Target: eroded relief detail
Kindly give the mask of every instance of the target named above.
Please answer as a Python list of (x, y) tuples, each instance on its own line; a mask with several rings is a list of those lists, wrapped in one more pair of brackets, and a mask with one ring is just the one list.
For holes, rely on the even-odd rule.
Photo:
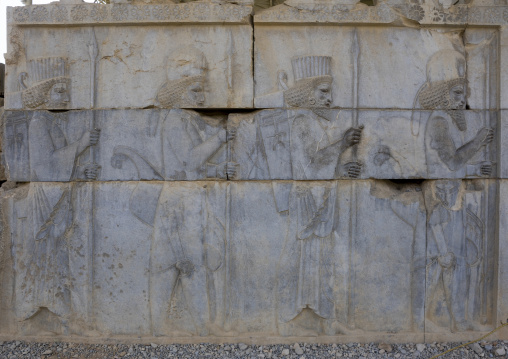
[(459, 180), (439, 180), (426, 183), (424, 189), (427, 212), (427, 288), (426, 312), (427, 326), (429, 331), (443, 331), (442, 327), (449, 328), (453, 333), (471, 330), (483, 330), (482, 326), (489, 323), (491, 292), (491, 269), (486, 264), (487, 254), (492, 243), (487, 235), (488, 225), (485, 216), (488, 212), (488, 182), (475, 182)]
[(156, 105), (167, 108), (202, 107), (205, 101), (204, 91), (204, 87), (206, 80), (207, 62), (203, 53), (192, 47), (187, 47), (176, 50), (167, 63), (167, 71), (168, 81), (161, 86), (156, 95)]
[(170, 335), (172, 329), (167, 325), (171, 307), (175, 312), (184, 309), (172, 306), (178, 286), (180, 286), (186, 308), (194, 326), (193, 333), (201, 336), (212, 335), (226, 335), (225, 331), (220, 328), (217, 312), (222, 310), (221, 303), (224, 287), (217, 284), (223, 283), (217, 276), (222, 274), (224, 268), (226, 244), (225, 239), (225, 197), (220, 185), (216, 184), (197, 188), (185, 185), (176, 190), (169, 185), (165, 185), (160, 196), (155, 217), (151, 255), (150, 293), (151, 297), (150, 306), (153, 335)]

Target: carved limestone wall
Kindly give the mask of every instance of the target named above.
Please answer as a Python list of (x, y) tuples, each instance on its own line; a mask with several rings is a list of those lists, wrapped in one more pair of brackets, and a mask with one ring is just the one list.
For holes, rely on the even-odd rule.
[[(252, 15), (250, 1), (172, 3), (168, 1), (118, 2), (108, 5), (63, 1), (52, 4), (7, 8), (8, 46), (2, 135), (2, 156), (8, 182), (1, 190), (0, 276), (0, 338), (107, 338), (153, 342), (247, 341), (252, 342), (317, 341), (465, 341), (489, 332), (508, 317), (508, 222), (508, 140), (508, 5), (507, 1), (387, 0), (371, 5), (345, 0), (290, 0)], [(508, 332), (499, 331), (498, 338), (508, 338)]]

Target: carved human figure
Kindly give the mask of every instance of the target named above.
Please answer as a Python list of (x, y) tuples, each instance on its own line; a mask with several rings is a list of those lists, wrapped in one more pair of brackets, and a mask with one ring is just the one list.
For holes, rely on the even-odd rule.
[[(68, 74), (68, 67), (66, 59), (57, 57), (58, 58), (40, 58), (29, 61), (29, 75), (25, 71), (19, 75), (19, 80), (20, 84), (23, 89), (22, 96), (23, 107), (31, 109), (41, 108), (52, 109), (66, 109), (70, 101), (70, 78)], [(27, 79), (31, 80), (31, 86), (26, 85)]]
[[(183, 186), (176, 191), (172, 183), (166, 182), (163, 186), (155, 214), (151, 258), (151, 275), (150, 284), (152, 329), (154, 335), (168, 335), (171, 331), (167, 324), (168, 312), (177, 285), (181, 285), (187, 307), (199, 335), (215, 335), (225, 333), (213, 321), (215, 304), (214, 297), (215, 286), (212, 274), (219, 268), (224, 256), (224, 228), (209, 207), (213, 201), (206, 185), (199, 189)], [(236, 165), (227, 161), (226, 133), (221, 122), (212, 123), (212, 119), (202, 118), (198, 113), (188, 110), (172, 109), (168, 114), (161, 127), (163, 163), (163, 179), (190, 180), (235, 176)], [(170, 68), (183, 76), (167, 82), (159, 92), (158, 97), (159, 103), (176, 108), (187, 107), (198, 107), (204, 103), (204, 72), (207, 63), (202, 53), (187, 48), (184, 53), (174, 55)], [(234, 138), (234, 132), (229, 132), (230, 139)], [(175, 74), (171, 73), (168, 77), (175, 78)]]
[[(83, 306), (88, 294), (82, 284), (86, 283), (87, 271), (82, 259), (86, 257), (88, 222), (82, 222), (83, 211), (87, 212), (83, 202), (89, 196), (79, 183), (73, 183), (63, 189), (56, 204), (52, 205), (54, 192), (47, 193), (46, 187), (41, 183), (33, 182), (30, 188), (28, 197), (31, 201), (30, 220), (33, 230), (26, 240), (24, 257), (26, 272), (21, 274), (30, 287), (29, 294), (19, 294), (23, 309), (20, 315), (23, 320), (29, 319), (43, 308), (61, 319), (63, 330), (67, 332), (70, 317), (85, 319), (87, 314)], [(69, 144), (62, 124), (66, 121), (65, 114), (56, 115), (45, 111), (39, 111), (34, 114), (29, 126), (29, 145), (31, 176), (32, 181), (60, 181), (95, 180), (99, 169), (97, 164), (79, 164), (85, 162), (88, 154), (86, 150), (98, 143), (100, 130), (85, 130), (80, 139)]]
[(493, 130), (486, 127), (482, 128), (472, 137), (467, 133), (468, 127), (465, 115), (467, 92), (467, 81), (465, 76), (466, 62), (462, 54), (453, 50), (441, 50), (433, 55), (427, 63), (427, 81), (419, 92), (418, 96), (420, 104), (424, 109), (433, 110), (426, 125), (425, 134), (425, 145), (427, 168), (428, 175), (432, 177), (442, 177), (443, 169), (450, 171), (456, 177), (476, 176), (490, 176), (492, 172), (492, 163), (488, 161), (471, 162), (476, 154), (493, 140), (494, 136)]
[(432, 323), (437, 323), (435, 302), (439, 300), (438, 293), (442, 293), (449, 315), (450, 328), (453, 332), (458, 331), (465, 331), (474, 329), (473, 322), (474, 309), (467, 304), (476, 304), (479, 290), (478, 285), (481, 275), (473, 275), (474, 270), (482, 260), (483, 222), (478, 216), (481, 211), (477, 205), (482, 201), (478, 199), (479, 191), (466, 191), (465, 183), (461, 180), (439, 180), (426, 182), (423, 187), (427, 212), (427, 308), (426, 318)]
[(187, 47), (175, 50), (175, 51), (168, 60), (167, 67), (167, 81), (159, 88), (156, 98), (156, 106), (168, 108), (194, 108), (203, 106), (205, 102), (205, 88), (207, 65), (206, 58), (202, 52), (191, 46)]
[[(290, 191), (288, 206), (278, 206), (280, 211), (289, 210), (290, 223), (287, 241), (279, 267), (279, 296), (278, 300), (280, 328), (283, 332), (283, 324), (292, 321), (306, 308), (323, 320), (328, 320), (326, 327), (331, 328), (331, 322), (335, 316), (333, 288), (333, 277), (335, 262), (333, 258), (334, 241), (338, 239), (336, 220), (338, 215), (336, 186), (335, 182), (309, 184), (304, 182), (296, 182), (290, 187), (274, 187), (275, 199), (288, 197), (277, 192)], [(358, 144), (361, 137), (361, 128), (351, 128), (342, 134), (337, 132), (336, 118), (330, 118), (331, 111), (326, 110), (332, 105), (330, 65), (331, 57), (312, 56), (293, 59), (293, 68), (296, 80), (295, 86), (285, 91), (284, 96), (288, 105), (309, 107), (310, 111), (297, 111), (292, 123), (290, 134), (290, 145), (292, 180), (304, 180), (320, 178), (358, 177), (362, 166), (355, 161), (342, 166), (340, 156), (349, 148)]]

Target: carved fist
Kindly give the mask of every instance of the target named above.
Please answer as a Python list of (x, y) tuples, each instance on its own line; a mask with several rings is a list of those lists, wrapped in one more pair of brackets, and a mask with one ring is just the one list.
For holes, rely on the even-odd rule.
[(452, 252), (448, 252), (447, 254), (438, 257), (438, 262), (441, 267), (447, 269), (452, 267), (455, 263), (455, 257), (453, 253)]
[(233, 141), (235, 139), (236, 135), (236, 128), (228, 128), (226, 132), (226, 141)]
[(354, 178), (358, 178), (361, 172), (363, 164), (359, 162), (350, 162), (343, 165), (342, 164), (341, 172), (341, 176), (344, 177)]
[(361, 138), (361, 135), (363, 127), (359, 127), (361, 128), (351, 128), (347, 130), (344, 136), (344, 138), (347, 147), (350, 147), (359, 143)]
[(237, 172), (238, 163), (234, 162), (224, 162), (219, 165), (217, 173), (219, 178), (227, 178), (231, 179), (235, 177)]
[(487, 177), (491, 175), (493, 170), (493, 166), (491, 162), (489, 161), (483, 161), (478, 165), (479, 175), (482, 176), (487, 176)]
[(98, 176), (100, 170), (100, 166), (98, 164), (92, 163), (91, 164), (87, 164), (84, 168), (84, 170), (85, 178), (89, 180), (96, 180)]
[(180, 272), (180, 274), (187, 277), (192, 275), (194, 271), (195, 268), (193, 263), (189, 260), (185, 259), (176, 263), (176, 267)]
[(477, 138), (481, 141), (480, 144), (482, 146), (489, 144), (494, 138), (494, 133), (492, 129), (488, 128), (484, 128), (479, 131), (478, 130)]
[(95, 129), (91, 131), (90, 131), (89, 135), (90, 139), (90, 146), (93, 146), (97, 144), (99, 140), (100, 134), (100, 129)]

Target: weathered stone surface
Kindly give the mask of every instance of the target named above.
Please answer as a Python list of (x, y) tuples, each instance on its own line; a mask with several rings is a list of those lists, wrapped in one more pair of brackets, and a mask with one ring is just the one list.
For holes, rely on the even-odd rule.
[[(67, 0), (47, 5), (8, 9), (7, 110), (2, 120), (2, 155), (10, 182), (0, 187), (0, 336), (38, 338), (45, 336), (142, 340), (148, 343), (173, 342), (362, 341), (389, 343), (395, 341), (468, 341), (492, 330), (508, 311), (506, 217), (508, 163), (504, 139), (507, 129), (506, 61), (508, 8), (504, 1), (478, 0), (474, 2), (387, 0), (370, 7), (355, 0), (291, 0), (251, 16), (252, 0), (201, 1), (176, 4), (158, 0), (115, 0), (110, 6)], [(306, 355), (307, 349), (294, 345), (281, 353)], [(419, 344), (416, 356), (429, 349)], [(248, 356), (253, 350), (240, 345)]]
[[(236, 136), (232, 143), (232, 161), (238, 164), (236, 179), (254, 180), (284, 179), (305, 180), (324, 180), (342, 178), (377, 178), (381, 179), (424, 178), (451, 178), (482, 177), (493, 178), (497, 176), (496, 141), (493, 134), (497, 132), (498, 111), (419, 111), (345, 110), (311, 109), (305, 110), (265, 110), (247, 115), (230, 115), (228, 128), (235, 130)], [(459, 128), (457, 122), (450, 116), (460, 112), (466, 126)], [(468, 147), (467, 153), (463, 147)]]
[(447, 331), (462, 332), (470, 330), (487, 331), (492, 324), (492, 319), (496, 314), (492, 307), (495, 299), (494, 279), (496, 256), (496, 219), (491, 213), (496, 211), (497, 183), (493, 181), (438, 180), (424, 183), (423, 188), (427, 213), (427, 243), (426, 316), (425, 330), (429, 332)]
[[(459, 320), (456, 313), (434, 312), (430, 304), (441, 303), (441, 309), (449, 296), (436, 288), (441, 284), (457, 298), (454, 303), (485, 331), (492, 326), (494, 283), (480, 278), (492, 278), (495, 267), (495, 219), (487, 213), (494, 210), (496, 182), (485, 180), (451, 180), (399, 184), (389, 181), (360, 181), (188, 182), (32, 183), (11, 191), (5, 196), (3, 208), (7, 213), (14, 277), (12, 310), (21, 326), (10, 323), (6, 328), (9, 332), (30, 335), (38, 332), (88, 335), (96, 333), (167, 336), (204, 335), (230, 336), (245, 333), (259, 333), (288, 336), (331, 335), (360, 335), (398, 331), (417, 333), (423, 331), (425, 307), (427, 326), (444, 331), (455, 330)], [(455, 289), (467, 273), (465, 297)], [(436, 247), (440, 231), (444, 232), (447, 247)], [(439, 270), (444, 273), (433, 281), (428, 277)], [(457, 327), (457, 331), (468, 331), (474, 327)], [(447, 255), (454, 266), (444, 266)], [(144, 202), (135, 200), (141, 194)]]
[[(508, 254), (508, 241), (506, 235), (508, 232), (508, 216), (502, 215), (499, 218), (499, 234), (500, 232), (498, 255), (499, 261), (497, 279), (498, 290), (497, 303), (497, 315), (500, 321), (508, 318), (503, 319), (508, 311), (508, 261), (504, 260)], [(499, 213), (506, 213), (508, 210), (508, 180), (500, 180), (499, 191)]]
[[(7, 65), (6, 90), (7, 94), (6, 109), (78, 109), (101, 108), (143, 108), (153, 106), (167, 108), (198, 107), (213, 108), (238, 108), (251, 107), (253, 96), (252, 63), (252, 28), (239, 19), (236, 24), (218, 25), (211, 23), (191, 26), (177, 21), (171, 26), (142, 26), (144, 21), (139, 21), (138, 26), (85, 26), (68, 28), (47, 26), (41, 27), (28, 26), (17, 29), (21, 36), (10, 40), (20, 42), (27, 56)], [(92, 12), (88, 8), (98, 10), (102, 9), (101, 5), (77, 5), (72, 9), (82, 9), (85, 15)], [(137, 7), (114, 5), (103, 9), (122, 10), (128, 15)], [(172, 5), (171, 9), (185, 9), (190, 13), (199, 5)], [(33, 10), (59, 11), (62, 6), (36, 6)], [(250, 8), (237, 5), (223, 5), (240, 12)], [(27, 7), (10, 9), (10, 16), (16, 17), (16, 11), (30, 11)]]
[[(442, 29), (424, 29), (388, 27), (308, 26), (281, 25), (277, 24), (262, 23), (255, 27), (255, 108), (266, 108), (324, 106), (348, 108), (429, 109), (441, 108), (449, 95), (442, 85), (437, 87), (443, 81), (459, 80), (470, 85), (469, 96), (463, 100), (470, 109), (497, 109), (498, 51), (499, 32), (481, 29), (469, 29), (464, 33)], [(327, 83), (327, 103), (309, 103), (309, 92), (316, 83)], [(429, 90), (441, 92), (436, 99), (424, 95)]]
[(58, 113), (46, 111), (37, 111), (31, 112), (19, 111), (7, 112), (5, 123), (5, 156), (10, 180), (16, 181), (81, 181), (90, 179), (107, 181), (112, 180), (189, 180), (222, 178), (226, 179), (228, 174), (234, 175), (236, 166), (227, 161), (226, 128), (226, 116), (206, 116), (194, 111), (178, 109), (168, 110), (151, 109), (149, 110), (131, 110), (73, 111)]

